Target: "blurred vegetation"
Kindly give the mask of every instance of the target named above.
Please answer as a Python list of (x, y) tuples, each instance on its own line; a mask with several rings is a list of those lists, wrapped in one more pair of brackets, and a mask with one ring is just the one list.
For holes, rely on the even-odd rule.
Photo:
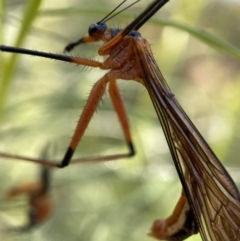
[[(3, 200), (5, 191), (21, 182), (36, 180), (39, 169), (37, 165), (27, 163), (1, 159), (0, 178), (0, 239), (12, 241), (65, 240), (73, 241), (78, 240), (99, 241), (116, 240), (151, 240), (146, 235), (154, 219), (167, 217), (172, 211), (180, 194), (181, 188), (159, 123), (146, 90), (135, 82), (119, 80), (119, 84), (125, 101), (137, 154), (134, 158), (117, 162), (83, 165), (74, 165), (63, 170), (54, 171), (52, 183), (52, 198), (55, 204), (55, 211), (51, 219), (41, 226), (30, 232), (22, 234), (11, 234), (3, 231), (10, 227), (23, 225), (26, 221), (27, 201), (24, 197), (8, 203)], [(176, 1), (172, 0), (147, 23), (139, 31), (152, 45), (154, 56), (170, 86), (181, 104), (240, 187), (239, 156), (240, 132), (239, 128), (240, 110), (240, 87), (239, 62), (240, 36), (239, 17), (240, 2), (227, 0), (197, 0), (193, 2), (185, 0)], [(48, 143), (52, 150), (49, 155), (51, 159), (61, 159), (69, 142), (79, 115), (93, 83), (105, 72), (35, 57), (23, 56), (15, 56), (5, 53), (0, 53), (0, 124), (0, 151), (37, 157)], [(86, 33), (89, 25), (102, 19), (119, 1), (100, 0), (96, 1), (82, 0), (35, 1), (9, 0), (0, 2), (0, 38), (1, 44), (22, 46), (28, 48), (61, 54), (66, 44), (77, 39)], [(107, 153), (121, 153), (126, 151), (120, 127), (110, 102), (106, 95), (88, 128), (75, 156), (103, 155)], [(111, 27), (123, 27), (145, 8), (150, 1), (141, 1), (130, 9), (108, 22)], [(98, 59), (97, 50), (100, 44), (80, 46), (73, 54)], [(197, 235), (188, 239), (192, 241), (201, 240)]]

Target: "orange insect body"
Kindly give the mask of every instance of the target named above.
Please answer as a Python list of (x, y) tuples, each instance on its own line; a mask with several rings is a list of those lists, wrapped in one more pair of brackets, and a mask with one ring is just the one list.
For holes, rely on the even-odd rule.
[(194, 215), (191, 209), (186, 197), (184, 193), (182, 191), (182, 194), (171, 216), (170, 216), (166, 219), (159, 219), (154, 221), (153, 225), (149, 234), (149, 236), (151, 236), (157, 239), (162, 240), (176, 241), (183, 240), (194, 234), (198, 233), (199, 229), (197, 224), (194, 218)]
[[(28, 161), (50, 166), (62, 168), (69, 165), (75, 150), (84, 133), (91, 118), (99, 103), (108, 83), (110, 96), (123, 130), (129, 153), (84, 159), (73, 160), (74, 164), (90, 161), (104, 161), (115, 160), (131, 156), (135, 153), (128, 122), (124, 107), (116, 81), (117, 79), (134, 80), (144, 85), (147, 89), (161, 124), (178, 174), (183, 187), (183, 192), (172, 215), (165, 220), (157, 220), (153, 225), (150, 235), (161, 240), (180, 241), (199, 231), (204, 241), (240, 241), (240, 193), (230, 176), (175, 98), (160, 71), (154, 59), (149, 45), (137, 31), (159, 8), (169, 0), (155, 0), (149, 7), (124, 29), (109, 29), (103, 20), (90, 26), (88, 34), (76, 42), (69, 44), (64, 50), (69, 51), (79, 44), (100, 41), (105, 42), (99, 49), (98, 53), (107, 57), (103, 63), (78, 57), (52, 54), (24, 49), (5, 46), (0, 46), (0, 50), (44, 57), (77, 64), (109, 70), (105, 75), (96, 82), (92, 89), (66, 153), (60, 163), (43, 159), (37, 159), (9, 154), (0, 152), (0, 157), (13, 158)], [(39, 194), (39, 200), (43, 200), (43, 206), (37, 202), (33, 204), (45, 213), (50, 212), (51, 208), (43, 208), (45, 202)]]

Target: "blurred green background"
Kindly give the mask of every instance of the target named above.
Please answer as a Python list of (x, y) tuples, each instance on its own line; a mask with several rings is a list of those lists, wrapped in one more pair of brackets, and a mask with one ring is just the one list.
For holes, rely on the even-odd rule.
[[(59, 240), (76, 240), (93, 241), (152, 240), (147, 234), (152, 223), (156, 218), (164, 218), (170, 215), (182, 190), (161, 128), (147, 92), (142, 86), (135, 82), (118, 80), (126, 106), (137, 154), (133, 159), (98, 164), (74, 165), (63, 170), (53, 171), (51, 196), (55, 204), (55, 211), (50, 220), (32, 231), (24, 234), (11, 234), (3, 230), (10, 227), (23, 225), (26, 221), (27, 201), (24, 197), (11, 202), (4, 201), (4, 193), (16, 184), (37, 180), (39, 169), (37, 165), (1, 158), (0, 175), (0, 240), (18, 241)], [(240, 61), (240, 1), (220, 0), (172, 0), (141, 28), (140, 32), (151, 44), (155, 58), (172, 90), (187, 113), (230, 173), (237, 185), (240, 186), (239, 161), (240, 130), (239, 126), (240, 112), (240, 77), (239, 73)], [(41, 155), (42, 150), (48, 145), (51, 149), (48, 154), (50, 159), (61, 159), (67, 147), (79, 116), (92, 86), (104, 73), (103, 71), (30, 56), (13, 56), (7, 53), (0, 53), (0, 151), (37, 157)], [(119, 1), (91, 0), (56, 0), (52, 1), (28, 0), (9, 0), (0, 2), (0, 44), (17, 45), (36, 50), (57, 53), (62, 53), (65, 45), (83, 36), (87, 31), (90, 24), (98, 21), (117, 5)], [(107, 94), (95, 114), (79, 147), (75, 157), (127, 152), (118, 122)], [(110, 27), (124, 27), (151, 2), (146, 0), (139, 3), (108, 22)], [(72, 54), (102, 60), (97, 54), (99, 44), (79, 46)], [(192, 236), (189, 241), (201, 240), (199, 236)]]

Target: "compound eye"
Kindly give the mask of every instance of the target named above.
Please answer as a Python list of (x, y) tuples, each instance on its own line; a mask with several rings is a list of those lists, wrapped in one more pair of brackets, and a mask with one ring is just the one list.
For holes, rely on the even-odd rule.
[(89, 26), (88, 32), (89, 36), (93, 37), (94, 35), (97, 36), (102, 36), (106, 30), (107, 29), (107, 25), (105, 23), (100, 22), (90, 25), (90, 28)]
[(94, 34), (99, 28), (100, 27), (96, 24), (92, 24), (92, 26), (91, 24), (88, 30), (89, 37), (90, 36), (94, 35)]
[(135, 31), (130, 31), (128, 35), (134, 37), (132, 38), (137, 38), (141, 37), (141, 34), (139, 32)]

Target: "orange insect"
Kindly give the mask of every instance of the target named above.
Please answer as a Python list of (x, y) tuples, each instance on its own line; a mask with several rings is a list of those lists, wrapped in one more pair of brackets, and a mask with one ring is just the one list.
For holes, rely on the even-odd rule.
[(28, 224), (23, 227), (15, 228), (11, 231), (27, 231), (32, 228), (39, 224), (46, 221), (53, 212), (53, 204), (49, 195), (50, 183), (50, 169), (45, 166), (41, 167), (40, 177), (38, 181), (29, 183), (24, 183), (18, 186), (12, 188), (6, 193), (5, 198), (6, 200), (10, 201), (19, 196), (24, 195), (28, 197), (29, 207), (30, 207), (28, 215)]
[[(120, 78), (126, 80), (133, 80), (145, 86), (150, 96), (163, 129), (169, 148), (183, 188), (182, 194), (171, 216), (164, 220), (158, 220), (154, 222), (150, 235), (161, 240), (180, 241), (199, 231), (204, 241), (240, 241), (240, 197), (239, 192), (230, 176), (177, 101), (162, 75), (153, 57), (150, 46), (137, 30), (169, 0), (156, 0), (124, 29), (112, 29), (107, 27), (106, 21), (110, 19), (109, 15), (97, 23), (90, 26), (87, 35), (75, 42), (68, 45), (64, 50), (69, 51), (79, 44), (102, 41), (103, 45), (98, 50), (99, 55), (107, 57), (104, 61), (100, 62), (83, 58), (60, 55), (6, 46), (0, 46), (1, 51), (32, 55), (54, 59), (86, 66), (95, 67), (109, 71), (95, 83), (80, 118), (68, 149), (60, 163), (44, 159), (38, 159), (4, 153), (0, 153), (1, 157), (18, 159), (50, 166), (62, 168), (72, 163), (80, 163), (90, 161), (103, 161), (114, 160), (129, 157), (135, 154), (127, 118), (116, 80)], [(107, 84), (109, 85), (109, 94), (122, 127), (130, 153), (95, 158), (71, 160), (75, 150), (85, 131), (87, 126), (105, 91)]]

